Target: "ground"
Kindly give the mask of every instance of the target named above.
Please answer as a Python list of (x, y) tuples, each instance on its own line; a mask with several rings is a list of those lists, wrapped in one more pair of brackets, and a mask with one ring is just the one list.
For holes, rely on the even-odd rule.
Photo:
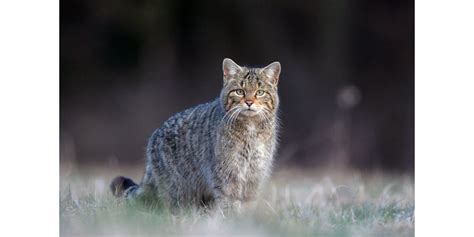
[(281, 169), (275, 171), (258, 200), (239, 214), (228, 216), (206, 214), (199, 210), (183, 210), (179, 213), (172, 213), (162, 208), (146, 208), (118, 200), (111, 195), (108, 184), (115, 174), (128, 175), (136, 180), (140, 179), (140, 169), (114, 170), (103, 168), (74, 169), (61, 167), (60, 196), (60, 236), (172, 236), (181, 235), (204, 236), (373, 236), (414, 236), (414, 193), (413, 176), (378, 172), (363, 173), (351, 170), (336, 170), (327, 169), (315, 171), (308, 171)]

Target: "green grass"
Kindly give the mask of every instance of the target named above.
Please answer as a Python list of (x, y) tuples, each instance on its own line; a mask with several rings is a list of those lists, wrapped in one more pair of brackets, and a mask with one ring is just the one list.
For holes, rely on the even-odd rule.
[[(60, 202), (60, 228), (61, 236), (169, 236), (184, 235), (239, 236), (243, 235), (258, 236), (414, 236), (414, 193), (413, 178), (402, 175), (392, 176), (381, 173), (367, 175), (349, 171), (328, 173), (324, 174), (315, 171), (302, 174), (297, 171), (275, 172), (258, 200), (239, 214), (224, 217), (218, 214), (211, 215), (195, 209), (182, 210), (178, 213), (172, 213), (167, 209), (150, 208), (122, 202), (116, 199), (109, 193), (108, 183), (113, 176), (112, 172), (98, 169), (86, 172), (62, 172)], [(139, 171), (133, 172), (139, 178)]]

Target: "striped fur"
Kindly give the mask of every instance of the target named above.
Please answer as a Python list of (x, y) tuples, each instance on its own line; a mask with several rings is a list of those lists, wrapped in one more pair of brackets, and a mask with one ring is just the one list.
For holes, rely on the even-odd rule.
[(147, 159), (145, 173), (139, 185), (124, 177), (118, 177), (111, 183), (113, 194), (131, 199), (143, 196), (149, 196), (172, 206), (203, 206), (226, 208), (239, 208), (241, 203), (254, 199), (271, 170), (272, 162), (277, 146), (278, 119), (277, 114), (279, 101), (277, 93), (277, 85), (281, 66), (277, 61), (264, 68), (251, 68), (241, 67), (228, 58), (223, 61), (224, 83), (220, 96), (213, 101), (190, 108), (171, 117), (159, 128), (155, 130), (149, 140), (146, 153)]

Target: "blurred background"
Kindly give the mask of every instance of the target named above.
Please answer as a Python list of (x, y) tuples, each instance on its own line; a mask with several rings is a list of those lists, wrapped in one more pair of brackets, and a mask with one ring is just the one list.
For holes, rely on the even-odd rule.
[(116, 1), (94, 0), (61, 0), (60, 5), (60, 165), (69, 164), (79, 168), (94, 165), (102, 165), (118, 167), (143, 166), (146, 141), (153, 131), (175, 113), (218, 96), (222, 83), (222, 60), (227, 56), (241, 65), (264, 66), (274, 61), (280, 61), (282, 65), (279, 88), (282, 126), (279, 153), (275, 160), (277, 169), (288, 168), (347, 167), (362, 170), (413, 173), (414, 165), (414, 2), (401, 0), (335, 0), (313, 1), (280, 0), (272, 1), (251, 0), (229, 1), (184, 1), (132, 0)]

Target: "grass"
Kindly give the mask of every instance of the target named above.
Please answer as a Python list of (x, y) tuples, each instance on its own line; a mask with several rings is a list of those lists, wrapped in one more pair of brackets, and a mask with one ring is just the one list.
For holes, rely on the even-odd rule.
[(140, 170), (125, 172), (112, 172), (106, 169), (98, 169), (85, 171), (65, 172), (61, 169), (60, 217), (60, 236), (174, 236), (178, 235), (207, 236), (357, 236), (414, 236), (414, 193), (413, 178), (405, 175), (371, 174), (363, 174), (352, 171), (325, 173), (318, 172), (284, 171), (275, 172), (258, 200), (239, 214), (228, 216), (206, 214), (199, 210), (193, 209), (172, 213), (167, 209), (150, 208), (122, 202), (114, 198), (108, 190), (108, 183), (115, 174), (135, 174), (136, 181), (140, 175)]

